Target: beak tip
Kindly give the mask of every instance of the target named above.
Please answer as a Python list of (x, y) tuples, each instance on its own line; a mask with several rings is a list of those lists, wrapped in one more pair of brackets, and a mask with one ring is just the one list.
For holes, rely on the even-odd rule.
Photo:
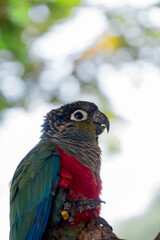
[(110, 123), (107, 117), (106, 127), (107, 131), (107, 133), (109, 133), (110, 127)]

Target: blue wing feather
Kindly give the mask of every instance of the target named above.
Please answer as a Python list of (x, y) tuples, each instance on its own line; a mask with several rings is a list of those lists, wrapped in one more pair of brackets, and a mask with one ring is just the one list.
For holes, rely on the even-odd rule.
[[(50, 211), (52, 201), (52, 197), (50, 194), (49, 197), (42, 200), (40, 204), (37, 206), (36, 210), (36, 214), (34, 222), (31, 227), (30, 230), (29, 234), (27, 238), (27, 240), (34, 240), (41, 239), (41, 237), (43, 233), (45, 230), (47, 223)], [(55, 188), (57, 186), (58, 180), (57, 173), (59, 172), (59, 158), (56, 154), (55, 156), (54, 163), (54, 169), (52, 179), (52, 186), (53, 184)], [(58, 171), (56, 171), (57, 169)]]
[(45, 230), (47, 224), (48, 218), (50, 212), (51, 202), (51, 196), (49, 196), (49, 197), (41, 201), (41, 202), (38, 206), (36, 210), (36, 214), (35, 219), (31, 227), (28, 235), (27, 240), (34, 240), (41, 239), (41, 237), (43, 233)]

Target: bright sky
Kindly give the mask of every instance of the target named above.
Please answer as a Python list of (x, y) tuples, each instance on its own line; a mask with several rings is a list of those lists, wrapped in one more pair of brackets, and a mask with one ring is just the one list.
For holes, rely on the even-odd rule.
[(155, 193), (159, 190), (160, 185), (159, 162), (160, 156), (159, 143), (160, 129), (159, 125), (160, 121), (159, 107), (160, 97), (159, 91), (160, 87), (160, 71), (153, 66), (141, 61), (138, 61), (133, 64), (124, 64), (120, 72), (109, 65), (105, 64), (99, 69), (99, 78), (102, 91), (108, 95), (117, 114), (126, 120), (126, 123), (118, 126), (111, 126), (111, 131), (118, 136), (121, 146), (121, 153), (112, 158), (109, 162), (105, 162), (102, 171), (102, 175), (104, 183), (104, 191), (103, 189), (104, 198), (108, 203), (104, 208), (104, 216), (108, 215), (111, 219), (120, 221), (124, 218), (136, 215), (144, 211), (153, 198)]
[(106, 7), (107, 8), (118, 8), (125, 5), (128, 6), (139, 8), (144, 8), (142, 7), (150, 6), (152, 4), (160, 2), (157, 0), (143, 0), (139, 1), (131, 0), (106, 0), (108, 1), (104, 0), (87, 0), (84, 2), (86, 2), (92, 6), (99, 6), (101, 5)]
[[(66, 21), (63, 25), (59, 24), (55, 26), (46, 34), (40, 39), (36, 41), (33, 45), (33, 53), (42, 57), (49, 59), (64, 57), (64, 55), (73, 54), (78, 51), (81, 52), (90, 45), (92, 40), (94, 41), (96, 37), (103, 33), (104, 29), (106, 29), (107, 24), (106, 17), (103, 16), (101, 11), (95, 8), (89, 9), (91, 8), (77, 8), (74, 12), (74, 16), (70, 20)], [(62, 47), (56, 47), (60, 45)]]
[[(160, 181), (159, 166), (160, 153), (159, 148), (159, 142), (160, 130), (159, 125), (160, 121), (159, 108), (160, 96), (159, 92), (160, 86), (160, 71), (154, 67), (144, 62), (137, 62), (134, 64), (123, 65), (120, 72), (109, 65), (102, 65), (98, 71), (99, 83), (102, 89), (110, 97), (113, 107), (118, 114), (127, 121), (126, 124), (116, 125), (111, 125), (111, 132), (118, 136), (121, 146), (121, 153), (113, 157), (104, 155), (102, 159), (108, 159), (108, 161), (104, 161), (102, 169), (103, 189), (102, 199), (108, 203), (103, 207), (102, 213), (109, 222), (116, 221), (136, 214), (146, 208), (159, 186)], [(9, 224), (8, 220), (9, 210), (9, 183), (12, 177), (14, 171), (19, 162), (34, 145), (38, 142), (40, 134), (40, 126), (43, 121), (43, 117), (53, 106), (49, 106), (43, 104), (27, 114), (24, 110), (18, 109), (10, 110), (4, 117), (4, 122), (0, 127), (0, 143), (1, 149), (0, 154), (0, 158), (3, 162), (3, 168), (0, 168), (0, 213), (0, 225), (4, 227), (0, 230), (0, 239), (8, 239)], [(78, 18), (73, 19), (72, 26), (70, 20), (63, 26), (67, 29), (63, 32), (61, 26), (53, 29), (54, 39), (51, 32), (44, 37), (39, 43), (39, 47), (44, 51), (44, 57), (48, 58), (59, 57), (63, 54), (73, 53), (76, 50), (82, 50), (85, 42), (89, 44), (91, 40), (86, 36), (89, 28), (92, 39), (101, 34), (107, 25), (100, 11), (95, 9), (82, 9), (82, 13), (77, 9), (77, 14)], [(77, 28), (80, 30), (76, 33), (79, 34), (72, 42), (73, 37), (72, 33)], [(65, 38), (64, 47), (62, 50), (62, 42)], [(102, 0), (98, 2), (107, 2)], [(96, 24), (92, 24), (95, 20)], [(132, 4), (136, 1), (131, 1)]]

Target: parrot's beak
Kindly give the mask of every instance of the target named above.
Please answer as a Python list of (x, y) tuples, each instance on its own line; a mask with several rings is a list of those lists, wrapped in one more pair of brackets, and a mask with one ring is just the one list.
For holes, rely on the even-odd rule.
[(104, 130), (106, 127), (108, 133), (109, 131), (110, 126), (108, 118), (107, 119), (106, 115), (99, 111), (96, 111), (93, 116), (93, 121), (96, 127), (96, 134), (97, 136), (101, 134)]

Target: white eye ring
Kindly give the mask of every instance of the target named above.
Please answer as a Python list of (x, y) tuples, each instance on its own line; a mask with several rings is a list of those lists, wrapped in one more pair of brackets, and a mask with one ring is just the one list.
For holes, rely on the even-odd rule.
[(71, 118), (70, 119), (75, 121), (79, 121), (86, 120), (88, 115), (87, 112), (86, 112), (82, 110), (79, 109), (77, 110), (71, 114)]

